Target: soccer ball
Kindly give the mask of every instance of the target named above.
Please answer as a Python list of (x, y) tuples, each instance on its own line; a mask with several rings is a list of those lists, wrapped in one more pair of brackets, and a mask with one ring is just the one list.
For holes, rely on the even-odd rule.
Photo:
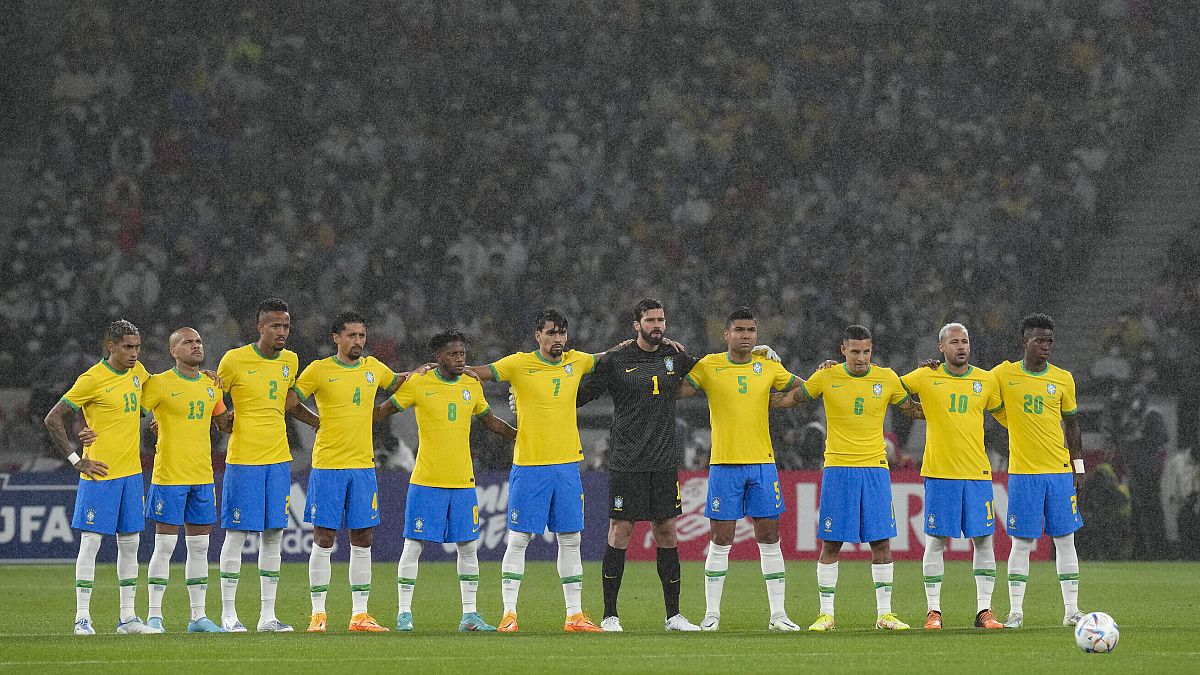
[(1086, 615), (1075, 625), (1075, 641), (1084, 652), (1093, 653), (1105, 653), (1113, 651), (1117, 646), (1119, 638), (1119, 627), (1113, 618), (1107, 614), (1100, 612), (1093, 612)]

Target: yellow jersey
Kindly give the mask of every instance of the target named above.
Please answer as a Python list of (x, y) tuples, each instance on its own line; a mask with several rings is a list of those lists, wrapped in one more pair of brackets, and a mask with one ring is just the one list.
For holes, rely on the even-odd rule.
[(685, 378), (697, 389), (704, 391), (707, 397), (712, 433), (710, 464), (754, 464), (775, 463), (769, 427), (769, 410), (771, 390), (788, 390), (797, 379), (779, 363), (754, 354), (746, 363), (735, 363), (727, 352), (704, 355), (693, 367)]
[(398, 410), (414, 409), (419, 432), (416, 465), (410, 479), (411, 484), (442, 488), (467, 488), (475, 486), (470, 445), (469, 441), (472, 419), (490, 412), (480, 381), (464, 374), (451, 380), (444, 379), (438, 369), (434, 368), (421, 375), (414, 375), (404, 382), (391, 399)]
[(374, 467), (373, 425), (373, 411), (376, 390), (389, 388), (396, 376), (388, 367), (372, 356), (363, 356), (352, 366), (342, 362), (335, 356), (311, 362), (305, 369), (293, 388), (302, 400), (315, 396), (320, 422), (313, 449), (312, 466), (318, 469), (353, 469)]
[(141, 473), (140, 448), (140, 421), (142, 388), (151, 377), (140, 361), (125, 371), (114, 370), (105, 359), (80, 375), (61, 400), (72, 409), (82, 410), (87, 426), (98, 434), (96, 442), (84, 449), (84, 456), (108, 465), (107, 476), (93, 480), (111, 480)]
[(994, 376), (989, 372), (970, 365), (966, 374), (958, 375), (949, 372), (944, 364), (936, 370), (921, 366), (900, 378), (906, 390), (920, 398), (926, 422), (926, 436), (921, 475), (930, 478), (972, 480), (991, 480), (991, 469), (984, 445), (984, 411), (995, 412), (1004, 407)]
[(162, 485), (196, 485), (214, 483), (214, 478), (211, 458), (211, 418), (225, 411), (222, 397), (212, 381), (199, 373), (194, 379), (183, 376), (176, 368), (154, 375), (144, 386), (142, 406), (153, 413), (159, 427), (154, 466), (151, 483)]
[(291, 461), (291, 454), (288, 446), (285, 413), (287, 393), (295, 384), (298, 373), (298, 356), (286, 348), (271, 358), (264, 357), (254, 343), (228, 351), (222, 358), (217, 369), (225, 391), (230, 393), (234, 411), (234, 423), (227, 453), (227, 464), (264, 465)]
[(559, 464), (581, 461), (583, 453), (577, 426), (576, 398), (581, 378), (595, 369), (596, 359), (592, 354), (575, 350), (564, 351), (558, 362), (543, 359), (539, 351), (512, 354), (489, 365), (495, 380), (510, 382), (518, 404), (518, 421), (513, 464), (525, 466)]
[(909, 397), (900, 379), (892, 369), (872, 364), (866, 373), (854, 376), (844, 364), (817, 371), (805, 383), (805, 393), (812, 401), (823, 396), (828, 429), (827, 435), (824, 467), (888, 467), (883, 427), (888, 405), (901, 403)]
[(1069, 473), (1073, 470), (1062, 427), (1062, 418), (1077, 413), (1076, 390), (1072, 374), (1049, 363), (1041, 373), (1033, 373), (1025, 369), (1023, 362), (1004, 361), (991, 371), (997, 380), (1004, 402), (1004, 421), (1009, 431), (1009, 473), (1024, 474)]

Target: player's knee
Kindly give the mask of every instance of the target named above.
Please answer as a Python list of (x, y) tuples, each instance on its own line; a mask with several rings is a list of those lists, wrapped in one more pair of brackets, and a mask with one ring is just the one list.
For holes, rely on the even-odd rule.
[(127, 533), (118, 533), (116, 536), (116, 540), (119, 546), (128, 546), (140, 542), (140, 533), (134, 532), (129, 532)]
[[(335, 534), (333, 531), (322, 528), (315, 528), (313, 535), (313, 543), (323, 548), (330, 548), (334, 546), (335, 538)], [(265, 534), (264, 536), (264, 542), (266, 541)]]
[(515, 551), (523, 553), (531, 541), (533, 537), (532, 533), (514, 531), (510, 530), (507, 539), (507, 547)]
[(652, 531), (656, 545), (660, 548), (673, 548), (677, 546), (677, 531), (673, 521), (664, 521), (662, 522), (654, 523)]
[(1066, 535), (1053, 537), (1054, 544), (1057, 551), (1061, 552), (1074, 550), (1074, 534), (1072, 533)]
[(358, 530), (351, 530), (350, 535), (350, 541), (352, 545), (362, 548), (368, 548), (372, 546), (373, 538), (373, 529), (369, 528)]
[(264, 546), (277, 546), (281, 543), (283, 531), (282, 529), (269, 529), (262, 532), (262, 542)]
[(581, 533), (577, 532), (573, 532), (571, 533), (560, 533), (557, 535), (559, 546), (563, 548), (579, 549), (581, 545)]
[(102, 536), (98, 533), (85, 531), (81, 533), (80, 540), (80, 554), (85, 557), (89, 556), (94, 558), (96, 555), (102, 543)]
[(974, 537), (973, 541), (974, 546), (977, 551), (985, 551), (993, 549), (994, 545), (992, 535), (984, 535), (986, 536)]
[(477, 553), (478, 541), (468, 541), (464, 542), (460, 542), (456, 543), (457, 555), (461, 558), (475, 556)]
[(729, 546), (733, 544), (734, 536), (732, 532), (731, 533), (712, 531), (711, 538), (712, 543), (721, 546)]
[(947, 545), (947, 538), (938, 536), (928, 535), (926, 543), (926, 550), (936, 553), (939, 553), (944, 551)]
[(628, 547), (632, 535), (633, 527), (633, 523), (626, 521), (611, 520), (608, 538), (609, 545), (615, 548), (624, 549)]

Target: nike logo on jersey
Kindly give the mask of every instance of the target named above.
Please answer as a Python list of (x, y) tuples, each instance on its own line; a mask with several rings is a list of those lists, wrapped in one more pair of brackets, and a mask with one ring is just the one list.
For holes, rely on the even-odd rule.
[(529, 368), (527, 372), (531, 374), (540, 372), (540, 369), (534, 368)]
[(933, 384), (933, 386), (939, 386), (945, 383), (942, 381), (934, 381)]
[(328, 378), (329, 383), (330, 382), (334, 382), (340, 379), (341, 378), (336, 378), (330, 377), (332, 378)]
[(430, 396), (435, 395), (436, 392), (425, 392), (425, 396)]
[(727, 366), (725, 367), (718, 367), (714, 368), (714, 372), (718, 373), (726, 369), (731, 368)]
[(172, 391), (171, 396), (174, 397), (181, 395), (182, 392), (173, 392)]
[(1009, 381), (1008, 384), (1010, 386), (1015, 386), (1019, 384), (1019, 382), (1013, 382)]
[(633, 367), (635, 368), (625, 369), (625, 373), (630, 373), (636, 370), (637, 368), (638, 367)]
[(839, 388), (844, 385), (840, 384), (832, 384), (831, 387), (837, 389), (835, 388)]
[(105, 392), (108, 393), (112, 391), (115, 389), (115, 385), (114, 387), (110, 387), (106, 388)]
[(252, 369), (247, 371), (248, 374), (252, 375), (260, 371), (258, 370), (260, 369)]

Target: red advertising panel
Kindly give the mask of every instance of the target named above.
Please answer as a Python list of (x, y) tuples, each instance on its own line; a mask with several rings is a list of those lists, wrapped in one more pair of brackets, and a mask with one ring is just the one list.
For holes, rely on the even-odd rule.
[[(820, 544), (817, 533), (820, 480), (820, 471), (781, 471), (780, 480), (787, 510), (780, 518), (781, 544), (787, 559), (817, 559)], [(923, 478), (916, 471), (896, 471), (891, 474), (893, 501), (897, 524), (897, 537), (892, 540), (892, 556), (898, 560), (920, 560), (923, 552), (925, 536), (923, 530), (924, 504)], [(685, 560), (704, 560), (709, 539), (709, 523), (704, 513), (707, 490), (707, 472), (680, 472), (683, 513), (678, 522), (680, 557)], [(994, 504), (997, 515), (995, 545), (996, 558), (1001, 561), (1007, 558), (1010, 544), (1004, 525), (1008, 502), (1007, 474), (995, 474), (994, 479)], [(655, 547), (648, 523), (639, 523), (629, 547), (628, 558), (634, 560), (655, 560)], [(750, 521), (744, 519), (738, 523), (731, 559), (759, 559)], [(964, 539), (953, 539), (946, 552), (946, 559), (970, 560), (972, 544)], [(842, 551), (842, 559), (870, 559), (868, 544), (847, 544)], [(1032, 559), (1048, 559), (1052, 545), (1047, 537), (1035, 543)]]

